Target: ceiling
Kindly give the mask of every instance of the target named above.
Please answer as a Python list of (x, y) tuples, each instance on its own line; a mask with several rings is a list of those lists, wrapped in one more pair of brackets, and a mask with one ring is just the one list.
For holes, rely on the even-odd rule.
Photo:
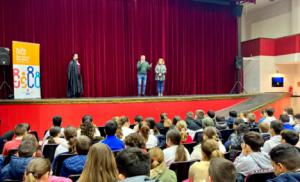
[(279, 3), (277, 2), (282, 1), (284, 0), (256, 0), (256, 4), (248, 3), (247, 2), (244, 6), (244, 11), (248, 12), (251, 11), (257, 10), (271, 5), (275, 3)]

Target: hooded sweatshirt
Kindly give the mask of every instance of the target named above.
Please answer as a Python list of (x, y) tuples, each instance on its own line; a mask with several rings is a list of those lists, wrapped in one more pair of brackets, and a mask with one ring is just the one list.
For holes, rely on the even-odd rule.
[(263, 152), (253, 152), (246, 156), (242, 153), (235, 159), (234, 164), (237, 170), (237, 173), (240, 173), (244, 175), (245, 176), (250, 173), (254, 171), (261, 170), (265, 170), (272, 169), (271, 159), (270, 158), (268, 154)]
[(167, 167), (163, 161), (162, 163), (153, 169), (151, 169), (150, 174), (151, 179), (158, 180), (160, 180), (162, 182), (177, 182), (177, 177), (175, 173), (175, 172), (167, 168)]
[(32, 158), (31, 157), (27, 158), (12, 156), (11, 160), (10, 160), (9, 164), (6, 165), (1, 171), (0, 177), (0, 181), (4, 181), (4, 179), (8, 179), (21, 180), (23, 179), (23, 176), (26, 168), (28, 164)]
[(268, 180), (267, 182), (299, 182), (300, 180), (300, 172), (291, 172), (289, 173), (285, 173), (280, 175), (273, 179)]
[(142, 176), (138, 176), (130, 177), (120, 181), (118, 182), (156, 182), (159, 180), (153, 180), (148, 177), (148, 176), (140, 175)]

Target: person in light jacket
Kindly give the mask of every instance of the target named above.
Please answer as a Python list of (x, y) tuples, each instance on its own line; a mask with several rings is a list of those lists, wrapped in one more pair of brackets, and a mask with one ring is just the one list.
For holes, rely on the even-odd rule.
[(155, 68), (155, 79), (157, 82), (157, 88), (158, 96), (163, 96), (164, 87), (165, 75), (167, 70), (165, 64), (164, 60), (163, 58), (159, 58), (158, 62)]

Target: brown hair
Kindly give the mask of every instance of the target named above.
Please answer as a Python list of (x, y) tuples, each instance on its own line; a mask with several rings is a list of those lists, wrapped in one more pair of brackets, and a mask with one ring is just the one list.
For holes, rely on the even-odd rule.
[(175, 158), (175, 162), (184, 161), (188, 160), (187, 159), (185, 148), (180, 142), (181, 142), (181, 136), (179, 131), (177, 130), (172, 129), (168, 131), (166, 136), (167, 140), (171, 140), (169, 141), (174, 145), (178, 145), (176, 152)]
[(263, 122), (259, 124), (259, 129), (261, 133), (268, 133), (269, 131), (270, 126), (267, 122)]
[(145, 143), (147, 143), (149, 137), (150, 127), (146, 124), (142, 124), (139, 131), (142, 136), (144, 139)]
[(236, 180), (236, 170), (234, 164), (230, 161), (223, 158), (215, 158), (210, 161), (209, 171), (209, 175), (214, 182), (235, 182)]
[(254, 153), (255, 152), (260, 152), (261, 150), (262, 145), (263, 147), (264, 141), (262, 137), (259, 133), (252, 131), (245, 133), (243, 137), (244, 143), (248, 145)]
[(39, 181), (39, 180), (42, 176), (48, 172), (50, 176), (51, 165), (49, 160), (44, 158), (35, 158), (31, 160), (28, 165), (25, 172), (25, 182), (35, 182)]
[(55, 140), (54, 139), (56, 136), (57, 138), (61, 131), (61, 128), (56, 126), (53, 127), (51, 127), (49, 131), (50, 136), (49, 136), (48, 140), (48, 144), (56, 144)]
[(117, 181), (118, 174), (116, 162), (114, 156), (112, 152), (108, 147), (107, 145), (98, 143), (93, 145), (88, 153), (86, 163), (82, 173), (78, 181), (80, 182), (93, 181), (97, 181), (108, 182)]
[(73, 154), (76, 153), (76, 143), (77, 131), (75, 127), (69, 126), (65, 128), (64, 133), (65, 138), (68, 142), (69, 146), (69, 153)]
[(123, 136), (122, 127), (123, 126), (121, 122), (121, 118), (117, 117), (119, 118), (115, 121), (113, 122), (116, 122), (117, 127), (116, 132), (115, 136), (116, 135), (119, 139), (122, 139), (124, 135)]
[(181, 138), (181, 142), (184, 142), (182, 143), (186, 142), (187, 138), (188, 138), (187, 125), (185, 121), (181, 120), (179, 121), (178, 121), (176, 125), (176, 129), (180, 132)]
[(151, 161), (151, 169), (152, 169), (158, 166), (162, 163), (164, 162), (164, 155), (163, 151), (159, 148), (157, 147), (152, 148), (149, 152), (149, 153)]
[(23, 124), (19, 124), (15, 126), (14, 130), (14, 134), (17, 136), (24, 136), (26, 133), (27, 132), (26, 128)]
[(213, 158), (222, 157), (223, 157), (223, 155), (219, 149), (219, 145), (217, 141), (214, 139), (210, 139), (203, 141), (203, 143), (201, 144), (201, 148), (202, 152), (204, 155), (203, 154), (203, 159), (205, 159), (209, 161)]
[(94, 139), (95, 129), (95, 127), (92, 122), (83, 122), (85, 123), (81, 123), (80, 127), (81, 131), (81, 135), (84, 135), (88, 137), (92, 140)]
[(214, 127), (208, 126), (210, 127), (206, 127), (203, 132), (203, 135), (206, 135), (208, 139), (213, 139), (217, 141), (219, 141), (219, 139), (216, 128)]
[(172, 121), (171, 120), (167, 118), (167, 119), (164, 120), (163, 124), (165, 128), (170, 128), (172, 125)]
[(129, 147), (136, 147), (142, 149), (144, 149), (146, 146), (144, 139), (139, 133), (133, 133), (129, 134), (129, 135), (125, 137), (125, 145)]

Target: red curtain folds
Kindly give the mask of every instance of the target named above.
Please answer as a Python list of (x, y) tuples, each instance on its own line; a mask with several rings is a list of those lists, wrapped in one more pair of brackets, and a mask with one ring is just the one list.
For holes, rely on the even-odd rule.
[[(122, 96), (137, 95), (136, 62), (141, 54), (145, 54), (148, 60), (155, 65), (159, 57), (164, 57), (167, 67), (166, 94), (170, 95), (197, 94), (213, 94), (228, 93), (233, 85), (235, 79), (234, 60), (237, 51), (236, 26), (236, 18), (232, 16), (231, 7), (206, 4), (184, 0), (54, 0), (0, 0), (0, 46), (10, 47), (13, 40), (41, 43), (41, 76), (42, 98), (61, 97), (66, 97), (67, 66), (74, 52), (78, 53), (82, 68), (84, 87), (84, 96), (89, 97)], [(154, 68), (148, 75), (148, 82), (147, 95), (156, 95), (156, 83), (154, 79)]]

